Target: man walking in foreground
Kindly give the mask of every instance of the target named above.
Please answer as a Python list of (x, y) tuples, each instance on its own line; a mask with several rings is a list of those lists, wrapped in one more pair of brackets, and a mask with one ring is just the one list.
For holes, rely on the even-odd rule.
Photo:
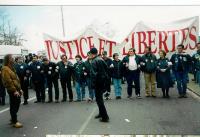
[(100, 122), (109, 122), (109, 117), (106, 110), (103, 99), (103, 92), (105, 91), (106, 85), (105, 86), (107, 79), (108, 81), (109, 76), (108, 75), (108, 69), (106, 63), (99, 57), (97, 55), (98, 52), (96, 48), (92, 48), (90, 51), (91, 55), (92, 55), (91, 70), (91, 76), (93, 85), (91, 86), (95, 89), (95, 93), (96, 101), (99, 109), (99, 113), (96, 117), (95, 115), (96, 120), (98, 118), (100, 118)]

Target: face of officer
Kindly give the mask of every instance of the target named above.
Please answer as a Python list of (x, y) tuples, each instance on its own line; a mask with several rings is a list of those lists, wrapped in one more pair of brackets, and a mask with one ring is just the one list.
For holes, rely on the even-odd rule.
[(63, 62), (67, 62), (67, 57), (66, 56), (62, 56), (62, 58), (61, 58)]
[(46, 65), (50, 64), (49, 63), (49, 60), (45, 60), (44, 63)]
[(160, 58), (164, 58), (165, 57), (165, 53), (163, 51), (159, 51), (159, 54)]
[(23, 60), (20, 56), (20, 58), (18, 58), (17, 63), (21, 64), (22, 62), (23, 64)]
[(128, 51), (129, 56), (131, 56), (135, 55), (135, 51), (134, 53), (133, 49), (129, 49), (129, 53)]
[(78, 58), (74, 58), (76, 59), (76, 62), (80, 62), (80, 58), (76, 57)]
[(35, 55), (32, 60), (34, 62), (36, 62), (38, 59)]
[(89, 60), (92, 59), (92, 56), (93, 55), (89, 54), (87, 55)]
[(150, 47), (146, 47), (145, 50), (146, 55), (147, 54), (151, 52), (151, 51)]
[(114, 58), (115, 61), (118, 61), (119, 59), (119, 55), (117, 53)]
[(179, 46), (177, 47), (178, 53), (182, 53), (183, 51), (183, 47), (181, 46)]

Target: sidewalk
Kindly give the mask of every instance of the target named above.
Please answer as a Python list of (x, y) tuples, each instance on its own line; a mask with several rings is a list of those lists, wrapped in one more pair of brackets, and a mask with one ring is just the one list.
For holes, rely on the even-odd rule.
[(194, 78), (192, 74), (189, 74), (189, 78), (188, 89), (195, 93), (196, 94), (200, 96), (200, 88), (199, 84), (198, 84), (191, 80)]

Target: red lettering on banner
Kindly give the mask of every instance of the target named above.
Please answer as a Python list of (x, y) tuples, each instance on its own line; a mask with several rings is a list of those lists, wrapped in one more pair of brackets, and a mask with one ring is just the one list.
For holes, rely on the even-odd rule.
[[(125, 52), (125, 47), (124, 45), (123, 52), (122, 54), (124, 55), (128, 55), (128, 52)], [(127, 37), (125, 40), (125, 43), (126, 41), (125, 46), (126, 44), (127, 42), (128, 44), (129, 39)]]
[[(63, 41), (63, 47), (65, 43), (66, 44), (69, 51), (69, 55), (68, 59), (73, 59), (72, 54), (71, 44), (73, 44), (72, 41)], [(68, 56), (68, 55), (67, 54), (67, 56)]]
[(94, 47), (94, 43), (92, 42), (93, 36), (89, 36), (91, 37), (87, 37), (89, 42), (89, 47), (90, 49)]
[[(181, 29), (182, 34), (183, 38), (181, 44), (183, 44), (186, 40), (187, 42), (187, 37), (189, 33), (189, 28), (183, 28), (185, 29)], [(184, 50), (186, 50), (188, 48), (188, 44), (186, 42), (187, 45), (184, 45)]]
[(86, 56), (84, 55), (82, 47), (82, 42), (84, 39), (87, 45), (87, 39), (85, 38), (81, 38), (80, 41), (80, 51), (82, 58), (85, 58), (83, 59), (87, 58), (87, 53)]
[(176, 32), (180, 33), (179, 32), (178, 30), (174, 30), (172, 31), (168, 31), (169, 36), (171, 32), (172, 38), (172, 50), (171, 48), (170, 52), (174, 52), (176, 49), (175, 50), (176, 46), (176, 36), (175, 38), (176, 34), (175, 36)]
[[(155, 41), (156, 31), (147, 31), (148, 37), (148, 41), (149, 39), (148, 44), (150, 47), (152, 44), (155, 45)], [(154, 37), (152, 40), (152, 34), (155, 34), (153, 35)]]
[(138, 44), (139, 48), (138, 46), (139, 49), (138, 54), (143, 54), (146, 52), (144, 51), (142, 53), (141, 49), (142, 43), (144, 47), (144, 49), (147, 47), (147, 43), (145, 42), (146, 40), (146, 36), (145, 32), (137, 32), (138, 36)]
[(79, 47), (78, 40), (73, 40), (73, 42), (74, 42), (76, 46), (78, 56), (80, 54), (79, 51)]
[(112, 47), (115, 46), (116, 46), (116, 42), (107, 40), (106, 43), (107, 44), (109, 44), (109, 57), (112, 57), (113, 52), (112, 51)]
[(196, 28), (197, 27), (193, 26), (190, 31), (189, 36), (189, 37), (193, 42), (194, 40), (195, 45), (194, 43), (194, 47), (192, 47), (189, 43), (189, 48), (192, 50), (194, 50), (196, 47), (197, 38), (195, 34), (192, 34), (192, 30), (194, 30), (196, 33)]
[(99, 46), (99, 54), (103, 53), (101, 52), (104, 51), (104, 49), (103, 45), (105, 44), (105, 40), (101, 39), (100, 37), (99, 39), (99, 43), (100, 41)]
[[(167, 45), (167, 43), (166, 43), (168, 36), (167, 38), (167, 33), (164, 31), (158, 31), (159, 33), (159, 47), (160, 51), (161, 49), (165, 51), (165, 52), (169, 52)], [(163, 40), (163, 35), (161, 34), (164, 34), (164, 38)], [(162, 48), (164, 45), (164, 49)]]
[[(52, 53), (54, 59), (57, 60), (59, 52), (59, 49), (57, 45), (57, 56), (55, 56), (54, 51), (52, 47), (52, 42), (54, 41), (50, 40), (46, 40), (45, 42), (47, 47), (48, 55), (49, 60), (51, 60), (51, 53)], [(50, 51), (51, 49), (51, 52)]]

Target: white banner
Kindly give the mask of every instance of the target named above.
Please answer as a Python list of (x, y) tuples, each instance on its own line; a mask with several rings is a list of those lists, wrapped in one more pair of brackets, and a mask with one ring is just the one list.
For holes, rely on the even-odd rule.
[(136, 53), (140, 55), (144, 54), (145, 47), (150, 46), (152, 47), (152, 52), (157, 54), (160, 49), (164, 50), (168, 53), (173, 53), (176, 49), (177, 44), (184, 44), (186, 52), (191, 53), (195, 48), (198, 41), (199, 27), (199, 17), (193, 17), (191, 18), (185, 19), (165, 24), (156, 24), (140, 22), (138, 23), (125, 39), (124, 41), (119, 44), (116, 41), (110, 40), (100, 35), (94, 31), (90, 28), (86, 29), (84, 33), (75, 39), (71, 40), (63, 41), (65, 40), (59, 40), (44, 33), (45, 45), (47, 53), (49, 59), (56, 62), (60, 60), (60, 55), (65, 54), (69, 57), (72, 61), (77, 54), (81, 55), (84, 60), (87, 56), (87, 52), (93, 47), (97, 47), (99, 54), (104, 50), (108, 52), (108, 56), (111, 57), (113, 53), (120, 53), (121, 56), (127, 55), (128, 49), (132, 47), (136, 49)]

